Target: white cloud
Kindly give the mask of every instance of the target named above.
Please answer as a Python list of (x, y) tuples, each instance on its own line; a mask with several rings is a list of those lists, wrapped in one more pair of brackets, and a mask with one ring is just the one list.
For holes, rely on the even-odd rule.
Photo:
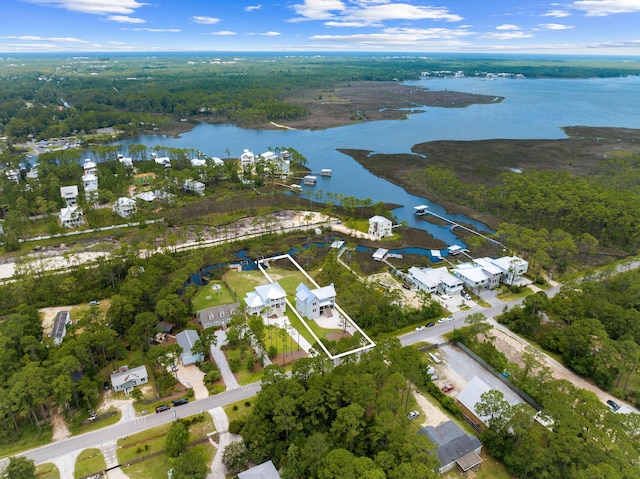
[(380, 26), (384, 21), (395, 20), (439, 20), (451, 22), (461, 21), (463, 18), (458, 15), (450, 13), (446, 7), (418, 6), (405, 3), (394, 3), (390, 0), (356, 0), (347, 4), (339, 0), (304, 0), (304, 3), (293, 5), (293, 9), (299, 16), (290, 20), (291, 22), (314, 20), (322, 20), (333, 21), (335, 27), (338, 22), (357, 23), (368, 26)]
[(328, 21), (324, 23), (324, 25), (330, 27), (347, 27), (354, 28), (367, 27), (371, 26), (369, 23), (365, 22), (352, 22), (342, 21), (344, 22), (336, 21)]
[(512, 31), (521, 30), (521, 27), (511, 24), (504, 24), (499, 26), (498, 27), (497, 25), (496, 30), (507, 31)]
[(269, 31), (261, 34), (259, 35), (266, 36), (278, 36), (282, 34), (279, 32), (273, 31)]
[(567, 25), (561, 24), (549, 23), (551, 24), (540, 24), (539, 27), (545, 30), (565, 30), (574, 28), (574, 26)]
[(570, 4), (571, 7), (579, 10), (585, 11), (587, 16), (607, 16), (615, 14), (640, 12), (640, 2), (637, 0), (580, 0)]
[(547, 12), (541, 15), (541, 16), (546, 17), (550, 17), (561, 18), (570, 16), (570, 12), (569, 12), (565, 10), (551, 10)]
[(430, 29), (410, 28), (388, 28), (379, 33), (344, 35), (315, 35), (309, 38), (315, 41), (325, 42), (352, 43), (362, 45), (367, 45), (368, 47), (386, 45), (384, 44), (397, 46), (402, 45), (415, 46), (419, 44), (423, 45), (427, 42), (438, 42), (438, 44), (445, 44), (450, 45), (461, 44), (460, 39), (467, 36), (473, 35), (476, 33), (465, 29), (428, 28)]
[(10, 39), (26, 41), (43, 41), (47, 42), (68, 43), (80, 43), (84, 44), (88, 43), (87, 41), (71, 37), (44, 37), (28, 35), (21, 36), (0, 36), (0, 38), (6, 39)]
[(192, 19), (194, 23), (210, 25), (212, 24), (216, 24), (220, 22), (220, 19), (218, 18), (206, 16), (193, 16)]
[(111, 15), (107, 17), (107, 20), (120, 23), (139, 24), (146, 23), (146, 21), (142, 19), (127, 16), (119, 15)]
[(141, 28), (121, 28), (121, 30), (134, 31), (143, 31), (155, 33), (176, 33), (181, 32), (181, 29), (168, 29), (152, 28), (148, 28), (145, 27)]
[(51, 6), (77, 12), (102, 15), (113, 14), (128, 14), (132, 13), (137, 9), (146, 5), (135, 0), (23, 0), (27, 2), (40, 5)]
[(236, 35), (236, 32), (228, 31), (219, 31), (217, 32), (212, 32), (209, 34), (213, 35), (226, 36), (232, 35)]
[(258, 10), (259, 10), (263, 7), (262, 6), (261, 4), (257, 4), (259, 5), (248, 6), (243, 9), (247, 12), (252, 12)]
[(521, 39), (533, 37), (535, 35), (519, 31), (511, 31), (513, 32), (497, 33), (493, 32), (484, 34), (478, 38), (484, 39), (503, 40)]

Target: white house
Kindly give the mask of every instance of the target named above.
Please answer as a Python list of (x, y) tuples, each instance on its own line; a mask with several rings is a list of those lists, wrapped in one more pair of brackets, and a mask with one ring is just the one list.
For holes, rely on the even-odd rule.
[(60, 192), (61, 196), (65, 201), (67, 207), (75, 206), (77, 203), (78, 189), (78, 185), (71, 185), (69, 186), (64, 186), (60, 187)]
[(110, 376), (112, 388), (115, 391), (124, 391), (128, 394), (130, 390), (139, 385), (146, 384), (148, 381), (148, 373), (145, 366), (143, 365), (129, 370), (128, 366), (123, 366), (116, 372), (115, 372)]
[(258, 160), (259, 161), (270, 162), (274, 162), (278, 159), (278, 155), (275, 152), (271, 151), (267, 151), (265, 152), (260, 154)]
[(95, 174), (97, 171), (97, 167), (96, 163), (89, 159), (85, 159), (83, 164), (84, 174), (86, 175), (91, 174)]
[(408, 272), (411, 280), (419, 289), (432, 294), (439, 293), (454, 294), (462, 291), (464, 284), (462, 280), (449, 273), (444, 267), (438, 268), (425, 268), (411, 267)]
[(463, 281), (470, 289), (494, 289), (499, 285), (502, 275), (502, 270), (498, 267), (485, 259), (481, 258), (474, 261), (460, 264), (452, 270), (454, 275)]
[(121, 217), (126, 218), (133, 216), (137, 212), (137, 208), (135, 200), (127, 197), (121, 197), (116, 200), (113, 206), (113, 211)]
[(171, 167), (171, 163), (169, 158), (167, 157), (154, 157), (154, 162), (160, 165), (161, 165), (166, 168), (170, 168)]
[(201, 182), (194, 180), (190, 179), (186, 179), (184, 182), (182, 187), (185, 192), (190, 192), (199, 195), (203, 195), (205, 192), (205, 184)]
[(59, 218), (62, 226), (69, 228), (73, 228), (81, 226), (84, 222), (83, 211), (74, 205), (75, 206), (68, 206), (60, 210)]
[(368, 233), (378, 239), (386, 237), (392, 236), (392, 221), (381, 216), (377, 215), (369, 218), (369, 228)]
[(203, 167), (207, 165), (206, 159), (198, 158), (192, 158), (190, 161), (192, 166), (195, 167)]
[(244, 149), (244, 150), (240, 158), (241, 167), (243, 168), (253, 166), (255, 163), (255, 157), (254, 153), (247, 149)]
[(98, 201), (98, 180), (97, 176), (93, 173), (89, 173), (82, 176), (83, 186), (85, 193), (86, 200), (89, 202)]
[(7, 169), (6, 171), (5, 169), (5, 174), (9, 181), (15, 182), (16, 183), (20, 183), (20, 170), (18, 169)]
[(270, 315), (274, 314), (283, 315), (286, 310), (286, 293), (279, 283), (275, 282), (269, 284), (256, 287), (254, 291), (248, 293), (244, 300), (247, 306), (247, 310), (249, 314), (263, 314)]
[(321, 316), (332, 317), (332, 310), (335, 305), (335, 300), (336, 292), (333, 284), (324, 287), (318, 288), (312, 290), (301, 282), (296, 289), (296, 309), (302, 316), (312, 320), (319, 318)]
[(222, 166), (224, 165), (224, 161), (221, 158), (217, 157), (212, 157), (208, 160), (215, 166)]
[(118, 154), (117, 156), (120, 163), (121, 163), (127, 168), (133, 168), (133, 162), (132, 158), (128, 157), (124, 157), (122, 154)]
[(494, 265), (501, 269), (502, 273), (501, 281), (508, 285), (512, 285), (523, 275), (528, 271), (528, 262), (516, 256), (507, 256), (491, 260)]

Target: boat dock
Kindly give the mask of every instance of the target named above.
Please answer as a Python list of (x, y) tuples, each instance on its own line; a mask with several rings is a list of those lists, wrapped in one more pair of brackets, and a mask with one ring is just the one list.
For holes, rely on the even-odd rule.
[(477, 231), (462, 225), (456, 222), (445, 217), (439, 215), (428, 210), (428, 206), (424, 205), (414, 206), (416, 216), (421, 216), (430, 215), (447, 223), (451, 225), (451, 230), (456, 228), (460, 228), (471, 233), (481, 237), (486, 240), (502, 247), (506, 249), (504, 245), (496, 240), (485, 235)]

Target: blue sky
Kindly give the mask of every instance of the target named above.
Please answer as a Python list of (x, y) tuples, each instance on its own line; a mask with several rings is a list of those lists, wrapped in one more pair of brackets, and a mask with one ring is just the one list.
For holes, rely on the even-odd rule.
[(215, 52), (233, 51), (298, 52), (308, 51), (365, 52), (477, 52), (640, 55), (640, 0), (581, 0), (557, 2), (508, 0), (255, 0), (21, 0), (2, 0), (3, 20), (0, 32), (0, 54), (31, 52), (150, 52), (172, 51)]

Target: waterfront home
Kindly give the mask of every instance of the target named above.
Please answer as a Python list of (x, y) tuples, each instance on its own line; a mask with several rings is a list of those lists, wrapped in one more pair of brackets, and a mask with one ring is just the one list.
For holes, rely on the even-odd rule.
[(67, 228), (75, 228), (81, 226), (84, 222), (83, 211), (76, 206), (68, 206), (61, 209), (59, 214), (59, 218), (61, 225)]
[(97, 167), (96, 163), (89, 159), (85, 159), (83, 164), (84, 174), (86, 175), (91, 174), (95, 174), (97, 171)]
[(307, 175), (303, 177), (303, 184), (306, 185), (312, 186), (316, 184), (317, 180), (317, 176), (311, 175)]
[(528, 270), (528, 262), (516, 256), (507, 256), (491, 260), (493, 264), (502, 270), (502, 276), (501, 281), (510, 286), (516, 283)]
[(392, 221), (379, 215), (375, 215), (369, 219), (369, 228), (368, 233), (375, 238), (378, 239), (391, 236), (393, 235), (392, 230)]
[(408, 272), (410, 280), (420, 289), (428, 293), (433, 294), (441, 293), (448, 294), (453, 294), (458, 293), (463, 290), (464, 283), (461, 279), (457, 278), (443, 267), (437, 268), (425, 268), (411, 267)]
[(78, 189), (78, 185), (72, 185), (68, 186), (64, 186), (60, 187), (60, 195), (65, 201), (67, 207), (75, 206), (77, 203)]
[(373, 253), (372, 258), (375, 261), (384, 261), (389, 253), (389, 250), (384, 248), (379, 248)]
[(113, 211), (121, 217), (124, 218), (129, 218), (133, 216), (137, 211), (137, 207), (134, 199), (126, 197), (121, 197), (116, 200), (113, 206)]
[(301, 282), (296, 289), (296, 309), (300, 315), (311, 320), (317, 319), (322, 316), (330, 318), (333, 314), (332, 310), (335, 306), (335, 302), (336, 292), (333, 284), (319, 288), (311, 289)]
[(97, 176), (93, 173), (89, 173), (82, 176), (83, 186), (86, 200), (90, 203), (98, 200), (98, 180)]
[(130, 369), (126, 365), (121, 367), (118, 371), (110, 375), (111, 386), (114, 391), (124, 391), (127, 395), (134, 387), (148, 383), (148, 373), (145, 365)]
[(241, 167), (244, 168), (248, 167), (252, 167), (255, 163), (255, 157), (254, 153), (247, 149), (244, 149), (244, 150), (240, 158)]
[(283, 316), (286, 309), (286, 293), (282, 287), (277, 281), (266, 285), (257, 286), (254, 291), (247, 293), (244, 300), (247, 306), (247, 312), (250, 314), (262, 314), (267, 316), (276, 315), (279, 317)]
[(124, 157), (122, 154), (118, 154), (117, 157), (120, 163), (122, 163), (125, 168), (133, 168), (133, 162), (132, 158), (128, 157)]

